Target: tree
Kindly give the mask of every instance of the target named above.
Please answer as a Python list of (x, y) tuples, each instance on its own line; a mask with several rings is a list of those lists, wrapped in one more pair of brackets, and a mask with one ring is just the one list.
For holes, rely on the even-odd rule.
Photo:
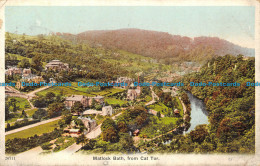
[(23, 68), (29, 68), (30, 67), (30, 63), (28, 59), (25, 58), (24, 57), (18, 65), (18, 67)]
[(38, 109), (37, 112), (36, 110), (32, 116), (33, 119), (39, 119), (39, 120), (47, 116), (48, 114), (48, 112), (46, 110), (42, 109)]
[(65, 107), (64, 103), (53, 103), (49, 105), (47, 111), (48, 109), (48, 116), (51, 117), (57, 116), (61, 114), (61, 113), (65, 108)]
[(157, 117), (160, 118), (161, 118), (161, 114), (159, 110), (157, 113)]
[(72, 115), (69, 110), (64, 110), (62, 113), (62, 119), (64, 120), (65, 124), (70, 124), (72, 119)]
[(112, 143), (114, 143), (118, 141), (118, 137), (116, 129), (113, 127), (109, 127), (102, 132), (102, 136), (103, 140), (108, 142), (108, 141)]
[(89, 139), (84, 136), (86, 135), (82, 134), (77, 138), (76, 139), (76, 144), (77, 144), (81, 143), (82, 145), (83, 146), (89, 142)]
[(55, 100), (55, 96), (57, 96), (52, 92), (47, 92), (47, 94), (45, 96), (46, 99), (49, 104), (53, 102)]
[(15, 98), (11, 98), (9, 102), (9, 105), (12, 106), (13, 110), (11, 111), (16, 112), (19, 108), (16, 104), (17, 100)]
[(124, 133), (128, 131), (128, 129), (126, 123), (123, 121), (118, 121), (117, 123), (118, 131)]
[(108, 118), (105, 119), (102, 124), (101, 127), (102, 132), (106, 130), (106, 129), (111, 127), (115, 129), (116, 128), (116, 124), (115, 123), (113, 119), (112, 121), (112, 119), (108, 117)]
[(209, 134), (207, 130), (206, 125), (200, 125), (196, 126), (195, 130), (190, 132), (190, 135), (193, 142), (195, 142), (202, 143), (206, 137), (206, 136), (210, 135)]
[(25, 111), (23, 109), (21, 116), (21, 117), (26, 118), (28, 117)]
[(10, 116), (9, 108), (10, 106), (8, 102), (5, 102), (5, 120), (8, 120)]
[(7, 123), (7, 129), (10, 129), (11, 125), (10, 127), (10, 123)]
[(125, 149), (128, 151), (131, 151), (134, 145), (134, 142), (132, 137), (127, 133), (124, 133), (120, 135), (119, 145), (120, 143), (123, 147)]
[(77, 113), (79, 116), (81, 112), (82, 113), (84, 111), (84, 107), (82, 103), (78, 101), (76, 101), (72, 107), (71, 110), (71, 112)]
[(31, 67), (36, 71), (40, 72), (42, 69), (42, 65), (41, 56), (39, 55), (35, 55), (32, 59)]

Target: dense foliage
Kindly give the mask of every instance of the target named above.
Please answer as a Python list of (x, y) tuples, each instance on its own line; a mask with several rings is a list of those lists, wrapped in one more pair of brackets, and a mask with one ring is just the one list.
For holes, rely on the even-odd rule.
[[(19, 64), (19, 67), (31, 67), (33, 72), (38, 75), (42, 75), (47, 81), (48, 78), (55, 77), (54, 73), (41, 73), (44, 68), (44, 64), (54, 59), (62, 60), (62, 62), (67, 63), (73, 70), (66, 72), (60, 72), (56, 80), (59, 81), (59, 78), (63, 78), (60, 81), (71, 81), (77, 78), (88, 78), (92, 79), (105, 80), (109, 81), (115, 79), (119, 75), (127, 75), (128, 71), (117, 65), (107, 62), (95, 55), (103, 53), (103, 49), (92, 48), (87, 45), (83, 44), (77, 44), (68, 40), (65, 40), (57, 36), (47, 36), (47, 37), (40, 35), (36, 37), (24, 36), (26, 35), (20, 36), (8, 33), (6, 33), (5, 51), (6, 53), (18, 55), (24, 57)], [(15, 62), (10, 61), (10, 58), (7, 58), (8, 64), (17, 63), (16, 59), (12, 60)], [(32, 63), (29, 63), (24, 59), (30, 58)]]
[(52, 140), (56, 138), (61, 136), (62, 131), (56, 129), (52, 132), (48, 133), (44, 133), (44, 134), (40, 136), (36, 135), (28, 138), (19, 138), (11, 139), (13, 140), (8, 139), (5, 144), (6, 152), (6, 153), (13, 154), (20, 153), (33, 148), (40, 145), (44, 143)]
[[(227, 54), (226, 56), (213, 59), (201, 69), (202, 70), (198, 73), (191, 74), (184, 78), (183, 80), (186, 86), (186, 90), (192, 91), (192, 94), (203, 100), (209, 113), (209, 126), (207, 127), (207, 131), (200, 129), (196, 129), (196, 132), (191, 132), (190, 135), (193, 141), (206, 144), (209, 144), (214, 147), (209, 151), (224, 152), (255, 152), (255, 142), (255, 87), (247, 86), (247, 82), (255, 83), (255, 63), (254, 58), (248, 60), (244, 60), (242, 55), (235, 57)], [(241, 86), (227, 86), (223, 87), (219, 86), (201, 86), (195, 87), (189, 85), (189, 82), (193, 82), (198, 83), (202, 82), (207, 83), (211, 81), (217, 83), (239, 83)], [(202, 132), (209, 132), (209, 134), (199, 134)], [(200, 138), (194, 138), (195, 133)], [(206, 138), (204, 142), (202, 138)]]

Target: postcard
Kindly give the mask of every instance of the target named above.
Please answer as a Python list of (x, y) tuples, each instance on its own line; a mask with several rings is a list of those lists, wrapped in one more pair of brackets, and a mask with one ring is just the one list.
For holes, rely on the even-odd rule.
[(0, 147), (1, 165), (256, 165), (260, 165), (259, 146), (259, 88), (260, 84), (259, 71), (259, 1), (164, 1), (113, 1), (109, 2), (101, 1), (15, 1), (1, 1), (0, 43), (1, 57), (0, 63), (2, 76), (0, 81), (1, 97), (1, 142)]

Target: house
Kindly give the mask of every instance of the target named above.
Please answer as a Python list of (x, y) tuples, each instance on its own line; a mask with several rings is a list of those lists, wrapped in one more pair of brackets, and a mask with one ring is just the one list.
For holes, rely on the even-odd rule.
[(139, 80), (139, 75), (138, 78), (138, 84), (137, 88), (134, 89), (134, 85), (133, 82), (130, 86), (130, 89), (128, 89), (127, 94), (127, 100), (134, 100), (139, 96), (141, 95), (141, 87), (139, 85), (140, 81)]
[(32, 75), (31, 69), (23, 69), (22, 76), (25, 77)]
[(177, 109), (174, 110), (175, 115), (179, 115), (180, 113), (181, 112)]
[(80, 129), (69, 129), (69, 134), (80, 134)]
[(138, 85), (136, 89), (128, 89), (127, 94), (127, 100), (134, 100), (139, 96), (141, 95), (141, 87), (139, 86)]
[(59, 60), (52, 60), (52, 61), (46, 64), (45, 69), (46, 70), (51, 70), (58, 71), (67, 70), (69, 69), (69, 65), (66, 63), (64, 63)]
[(96, 114), (97, 116), (97, 114), (105, 116), (111, 116), (113, 113), (113, 108), (110, 106), (104, 106), (103, 108), (102, 106), (102, 111), (99, 111), (92, 109), (87, 110), (82, 113), (82, 115), (89, 115)]
[(133, 81), (133, 79), (132, 78), (124, 77), (118, 77), (120, 78), (116, 78), (118, 79), (114, 82), (121, 85), (121, 83), (124, 83), (125, 86), (120, 86), (120, 88), (124, 88), (124, 89), (129, 87), (130, 85)]
[(80, 117), (77, 118), (80, 119), (82, 121), (88, 132), (92, 131), (97, 125), (96, 121), (88, 117), (89, 118), (83, 117), (80, 116)]
[(15, 74), (20, 75), (22, 74), (22, 68), (12, 67), (8, 69), (5, 74), (8, 75), (17, 75)]
[(133, 133), (134, 136), (138, 136), (140, 131), (138, 130), (140, 129), (136, 129)]
[(105, 106), (103, 107), (102, 108), (102, 115), (104, 116), (108, 116), (106, 115), (111, 116), (113, 112), (113, 108), (110, 106)]
[(71, 108), (75, 103), (76, 102), (78, 101), (82, 103), (83, 107), (86, 108), (90, 106), (91, 106), (93, 100), (94, 100), (100, 104), (103, 104), (104, 102), (104, 97), (102, 96), (89, 97), (81, 95), (73, 95), (71, 96), (66, 98), (64, 103), (65, 103), (66, 108), (71, 109)]
[(29, 75), (31, 76), (24, 77), (18, 81), (16, 82), (16, 86), (14, 86), (18, 89), (23, 89), (25, 88), (22, 83), (24, 82), (27, 83), (37, 83), (39, 84), (40, 82), (44, 82), (44, 80), (42, 76)]

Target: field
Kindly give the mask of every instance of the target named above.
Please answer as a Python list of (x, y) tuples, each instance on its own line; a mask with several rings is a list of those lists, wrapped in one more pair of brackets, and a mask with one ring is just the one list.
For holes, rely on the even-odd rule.
[(27, 99), (18, 97), (8, 97), (8, 99), (6, 100), (15, 99), (16, 101), (16, 106), (19, 107), (18, 111), (21, 111), (26, 109), (31, 108), (30, 104)]
[(47, 133), (52, 131), (56, 128), (58, 127), (58, 121), (60, 120), (58, 120), (48, 123), (44, 124), (34, 127), (18, 132), (11, 134), (5, 136), (5, 140), (9, 139), (20, 138), (26, 138), (36, 135), (34, 134), (40, 135), (44, 133)]
[(154, 111), (161, 112), (163, 114), (167, 114), (169, 108), (162, 103), (160, 102), (158, 102), (152, 105), (149, 105), (148, 108), (151, 109), (156, 110)]
[(173, 117), (168, 117), (160, 118), (160, 119), (156, 117), (156, 123), (151, 123), (146, 126), (145, 127), (141, 129), (140, 133), (140, 137), (144, 136), (148, 138), (154, 138), (156, 136), (160, 135), (164, 129), (163, 130), (162, 126), (167, 126), (167, 129), (165, 130), (169, 131), (175, 128), (176, 127), (176, 123), (178, 119), (179, 118)]
[[(158, 112), (158, 111), (165, 115), (168, 113), (168, 109), (169, 109), (167, 106), (160, 102), (158, 102), (152, 105), (149, 105), (148, 108), (151, 109), (152, 109)], [(178, 97), (176, 97), (177, 105), (177, 109), (180, 110), (180, 115), (183, 116), (183, 110), (181, 102)]]
[(46, 93), (51, 92), (55, 93), (56, 95), (59, 94), (67, 96), (74, 95), (82, 95), (92, 97), (99, 95), (102, 96), (110, 96), (116, 94), (114, 93), (119, 93), (125, 91), (124, 89), (114, 88), (108, 88), (104, 90), (99, 90), (99, 87), (82, 87), (78, 86), (76, 82), (73, 82), (71, 87), (66, 87), (62, 86), (58, 87), (58, 86), (51, 87), (40, 92), (36, 93), (36, 95), (46, 95)]
[(60, 94), (62, 95), (69, 96), (73, 94), (75, 95), (79, 95), (90, 96), (88, 97), (95, 96), (88, 93), (76, 90), (72, 88), (68, 87), (60, 86), (61, 87), (56, 86), (52, 86), (54, 87), (51, 87), (42, 91), (41, 91), (35, 94), (37, 95), (41, 95), (45, 96), (47, 94), (45, 93), (52, 92), (56, 95)]
[(35, 111), (39, 110), (36, 108), (34, 109), (32, 109), (25, 111), (28, 117), (32, 117), (32, 116), (35, 112)]
[(119, 104), (120, 106), (127, 103), (127, 101), (126, 100), (122, 100), (114, 98), (106, 98), (105, 101), (106, 102), (110, 105), (111, 104)]

